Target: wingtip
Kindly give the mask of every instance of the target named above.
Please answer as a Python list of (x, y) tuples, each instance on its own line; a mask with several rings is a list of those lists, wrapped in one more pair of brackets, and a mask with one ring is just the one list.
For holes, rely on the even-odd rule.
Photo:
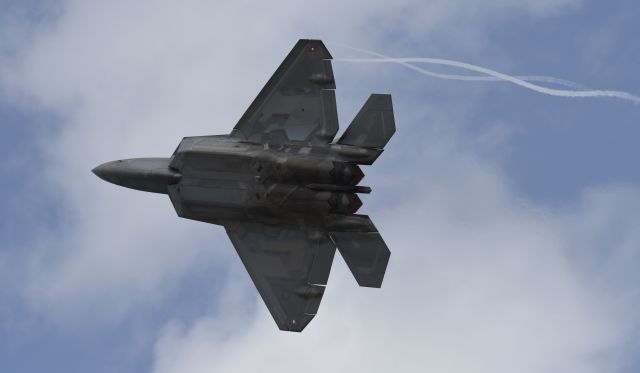
[(324, 43), (321, 39), (299, 39), (297, 45), (305, 48), (311, 53), (320, 53), (323, 59), (334, 59)]
[(294, 332), (299, 333), (303, 331), (310, 322), (315, 316), (315, 314), (307, 314), (305, 313), (289, 320), (277, 323), (278, 327), (281, 331)]

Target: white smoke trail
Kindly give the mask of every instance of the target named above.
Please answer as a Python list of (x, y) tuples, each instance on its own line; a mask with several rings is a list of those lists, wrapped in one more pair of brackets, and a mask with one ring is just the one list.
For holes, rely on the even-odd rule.
[[(396, 62), (399, 64), (428, 76), (437, 78), (450, 80), (473, 81), (498, 82), (505, 82), (505, 80), (497, 77), (484, 75), (482, 76), (467, 75), (447, 74), (438, 73), (421, 68), (406, 62)], [(571, 81), (547, 76), (527, 75), (525, 76), (513, 76), (516, 78), (524, 81), (533, 82), (544, 82), (572, 88), (580, 90), (586, 90), (586, 87), (577, 83)], [(353, 47), (338, 43), (341, 46), (360, 52), (388, 60), (392, 60), (394, 58), (375, 52)], [(335, 59), (335, 61), (342, 61), (345, 59)]]
[[(479, 66), (461, 62), (446, 59), (428, 58), (417, 57), (413, 58), (393, 58), (374, 52), (363, 50), (358, 48), (348, 47), (348, 48), (372, 55), (378, 56), (380, 58), (347, 58), (335, 59), (333, 61), (367, 63), (394, 63), (399, 64), (425, 75), (444, 79), (463, 80), (489, 80), (486, 78), (491, 78), (489, 81), (497, 80), (506, 81), (540, 93), (554, 96), (578, 98), (589, 97), (607, 97), (618, 98), (640, 104), (640, 97), (631, 94), (626, 92), (606, 90), (563, 90), (550, 88), (537, 85), (530, 82), (533, 78), (538, 81), (543, 81), (556, 84), (575, 86), (575, 83), (551, 77), (544, 77), (530, 76), (520, 77), (508, 75), (500, 72)], [(453, 75), (435, 73), (418, 67), (410, 63), (425, 63), (437, 65), (451, 66), (487, 75), (482, 77), (475, 76)]]

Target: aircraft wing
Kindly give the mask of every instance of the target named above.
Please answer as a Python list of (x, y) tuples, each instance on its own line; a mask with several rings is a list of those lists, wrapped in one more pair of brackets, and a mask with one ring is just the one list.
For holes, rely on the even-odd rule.
[(233, 129), (230, 135), (254, 142), (284, 143), (292, 141), (299, 141), (311, 143), (328, 143), (332, 141), (338, 129), (338, 123), (335, 94), (335, 85), (331, 62), (332, 57), (321, 40), (299, 40)]
[(325, 232), (317, 230), (307, 230), (276, 227), (254, 222), (235, 222), (237, 223), (224, 225), (231, 240), (250, 276), (279, 328), (283, 330), (301, 332), (317, 312), (328, 278), (335, 252), (335, 246)]

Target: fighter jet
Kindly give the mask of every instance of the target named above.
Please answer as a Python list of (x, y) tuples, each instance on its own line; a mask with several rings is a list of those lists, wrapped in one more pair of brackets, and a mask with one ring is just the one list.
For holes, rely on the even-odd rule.
[(370, 193), (371, 187), (358, 185), (364, 176), (359, 165), (372, 165), (396, 130), (390, 94), (372, 94), (338, 141), (333, 142), (338, 129), (334, 78), (331, 62), (332, 57), (321, 40), (299, 40), (229, 134), (184, 138), (170, 158), (143, 158), (112, 161), (92, 169), (98, 177), (114, 184), (142, 191), (167, 194), (180, 217), (223, 226), (278, 327), (282, 330), (301, 332), (317, 313), (337, 248), (360, 286), (377, 288), (381, 286), (390, 255), (390, 251), (369, 216), (356, 214), (362, 203), (357, 193)]

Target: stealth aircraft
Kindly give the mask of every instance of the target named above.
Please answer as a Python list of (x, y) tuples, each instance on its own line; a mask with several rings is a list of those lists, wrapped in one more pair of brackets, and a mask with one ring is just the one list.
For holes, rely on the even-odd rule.
[(143, 191), (168, 194), (178, 216), (223, 226), (276, 323), (281, 330), (301, 332), (317, 313), (337, 247), (360, 286), (380, 288), (391, 253), (368, 215), (355, 214), (362, 205), (357, 193), (369, 193), (372, 189), (358, 184), (364, 176), (359, 165), (372, 165), (396, 130), (390, 94), (372, 94), (341, 137), (334, 141), (338, 128), (334, 78), (329, 51), (320, 40), (299, 40), (229, 134), (184, 138), (170, 158), (144, 158), (113, 161), (98, 166), (92, 171), (99, 177), (114, 184)]

